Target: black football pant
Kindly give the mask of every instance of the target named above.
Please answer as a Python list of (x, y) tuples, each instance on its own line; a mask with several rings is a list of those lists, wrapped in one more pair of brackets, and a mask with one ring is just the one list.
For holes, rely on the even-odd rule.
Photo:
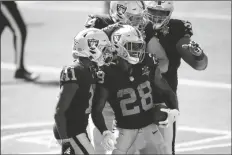
[[(78, 154), (82, 154), (86, 155), (93, 154), (95, 153), (93, 145), (92, 145), (90, 140), (86, 131), (84, 131), (80, 133), (77, 133), (77, 135), (73, 136), (70, 138), (69, 137), (69, 141), (61, 144), (61, 155), (69, 154), (72, 155)], [(61, 140), (60, 136), (56, 127), (56, 125), (54, 125), (53, 128), (53, 132), (55, 139), (56, 139), (61, 142)]]
[(23, 19), (18, 9), (17, 4), (13, 1), (4, 1), (2, 2), (1, 2), (0, 21), (0, 33), (1, 35), (4, 29), (4, 28), (8, 26), (11, 30), (13, 34), (13, 38), (15, 53), (15, 62), (17, 66), (18, 69), (24, 69), (24, 52), (25, 44), (27, 33), (27, 28)]

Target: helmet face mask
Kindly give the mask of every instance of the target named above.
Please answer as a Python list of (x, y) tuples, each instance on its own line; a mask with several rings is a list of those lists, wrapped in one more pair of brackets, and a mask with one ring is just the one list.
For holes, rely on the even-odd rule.
[(127, 51), (129, 53), (130, 57), (136, 58), (140, 61), (138, 62), (142, 62), (144, 57), (145, 51), (145, 46), (144, 42), (126, 42), (124, 46), (124, 47)]
[(136, 64), (142, 62), (144, 57), (145, 51), (145, 41), (143, 40), (141, 32), (140, 32), (135, 28), (129, 25), (124, 25), (123, 27), (113, 33), (112, 36), (111, 40), (115, 46), (116, 47), (117, 55), (132, 64)]
[(160, 29), (166, 25), (167, 25), (170, 19), (172, 13), (174, 9), (173, 2), (171, 1), (147, 1), (145, 2), (147, 9), (146, 15), (148, 19), (152, 22), (155, 29)]
[(139, 1), (111, 1), (110, 6), (110, 15), (113, 19), (116, 23), (116, 21), (120, 21), (120, 22), (134, 26), (137, 26), (143, 23), (143, 18), (145, 17), (144, 10), (143, 2)]
[(144, 18), (144, 16), (145, 15), (141, 14), (134, 15), (130, 13), (126, 13), (125, 15), (127, 19), (127, 24), (131, 25), (132, 26), (136, 26), (141, 25)]
[(98, 66), (101, 66), (105, 64), (107, 59), (107, 61), (111, 60), (113, 47), (108, 37), (102, 30), (94, 28), (89, 28), (82, 31), (74, 38), (73, 51), (72, 51), (74, 59), (76, 59), (80, 57), (86, 57), (90, 59), (92, 61), (96, 63), (97, 63)]

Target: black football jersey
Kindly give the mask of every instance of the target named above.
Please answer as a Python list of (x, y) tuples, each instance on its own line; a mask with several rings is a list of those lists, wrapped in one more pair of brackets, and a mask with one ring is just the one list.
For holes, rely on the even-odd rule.
[(91, 106), (92, 102), (91, 99), (93, 96), (93, 90), (92, 88), (96, 81), (95, 82), (95, 77), (93, 72), (92, 72), (90, 68), (87, 68), (77, 61), (74, 62), (74, 63), (68, 66), (63, 67), (63, 68), (60, 75), (60, 86), (61, 86), (67, 83), (74, 83), (78, 84), (79, 87), (75, 94), (67, 111), (65, 115), (66, 119), (67, 131), (68, 136), (70, 137), (76, 135), (85, 131), (88, 124), (88, 120), (89, 114), (91, 111)]
[(153, 78), (155, 70), (157, 66), (156, 60), (151, 57), (146, 57), (147, 61), (152, 63), (142, 63), (134, 65), (132, 73), (129, 76), (129, 73), (123, 71), (120, 67), (116, 65), (106, 66), (102, 69), (105, 74), (104, 83), (100, 85), (106, 88), (109, 92), (109, 96), (108, 101), (114, 111), (117, 124), (118, 127), (128, 129), (137, 129), (142, 128), (152, 123), (152, 110), (153, 105), (152, 90), (152, 83), (151, 79)]
[(163, 75), (166, 79), (169, 84), (175, 93), (177, 90), (178, 81), (177, 76), (177, 71), (180, 65), (181, 61), (181, 57), (178, 52), (176, 46), (179, 40), (187, 34), (191, 37), (193, 35), (191, 23), (187, 21), (175, 19), (171, 19), (166, 27), (158, 31), (155, 31), (155, 34), (158, 38), (166, 53), (169, 60), (169, 64), (168, 71), (164, 74)]

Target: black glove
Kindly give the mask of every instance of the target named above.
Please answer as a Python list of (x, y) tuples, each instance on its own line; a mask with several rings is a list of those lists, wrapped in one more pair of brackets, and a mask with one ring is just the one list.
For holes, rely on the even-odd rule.
[(111, 41), (111, 37), (112, 33), (123, 26), (122, 23), (118, 22), (117, 23), (109, 25), (106, 27), (102, 29), (107, 35)]

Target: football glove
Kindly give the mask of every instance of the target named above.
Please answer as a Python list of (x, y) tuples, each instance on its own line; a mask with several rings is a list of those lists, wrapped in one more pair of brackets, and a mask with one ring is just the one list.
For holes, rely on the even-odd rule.
[(199, 44), (194, 41), (190, 41), (190, 42), (191, 43), (182, 45), (182, 48), (187, 49), (192, 53), (190, 54), (193, 54), (195, 56), (200, 56), (203, 52), (203, 51)]
[(111, 36), (113, 32), (122, 27), (122, 23), (118, 22), (113, 24), (112, 24), (102, 29), (107, 35), (109, 38), (110, 40), (111, 38)]
[(103, 138), (102, 145), (106, 151), (113, 151), (115, 148), (116, 140), (112, 132), (108, 130), (106, 131), (104, 131), (103, 134)]
[(169, 126), (169, 125), (174, 123), (177, 119), (179, 117), (180, 113), (177, 109), (166, 109), (162, 108), (162, 109), (159, 110), (165, 112), (168, 114), (168, 115), (167, 119), (164, 121), (159, 122), (159, 127), (164, 128), (170, 127)]

